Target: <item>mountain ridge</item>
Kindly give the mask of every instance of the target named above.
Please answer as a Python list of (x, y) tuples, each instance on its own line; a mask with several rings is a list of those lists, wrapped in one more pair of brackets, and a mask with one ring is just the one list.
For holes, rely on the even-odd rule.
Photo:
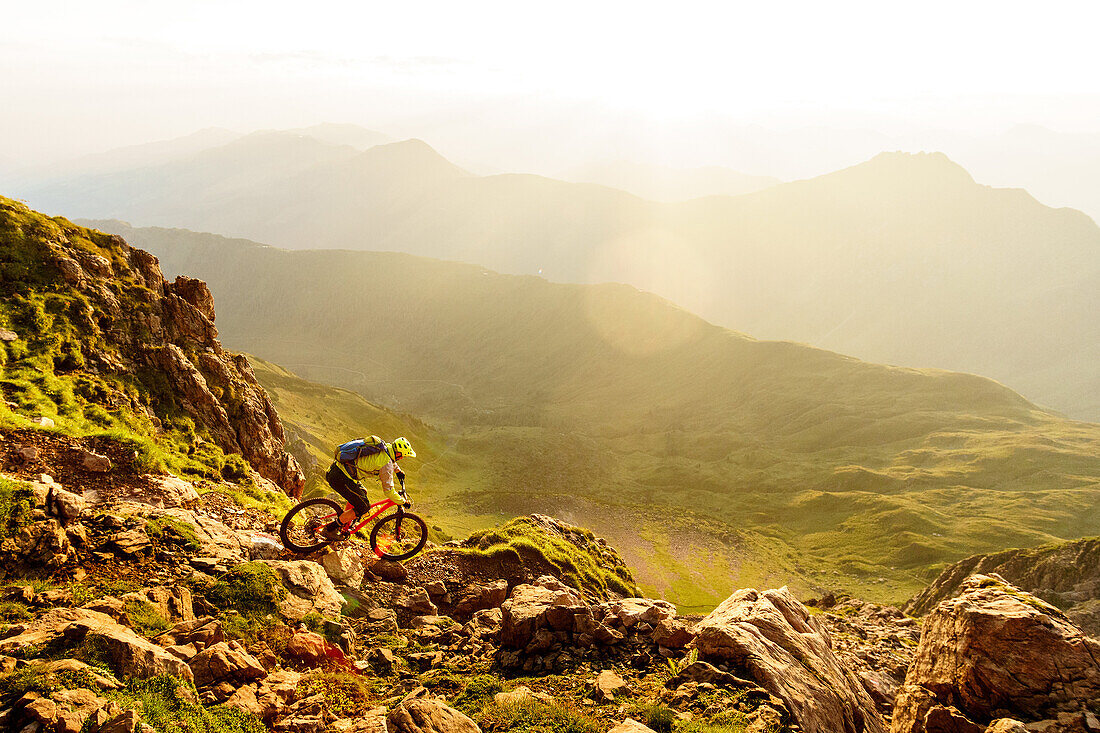
[[(981, 186), (962, 168), (940, 153), (884, 153), (847, 169), (734, 197), (714, 196), (671, 204), (651, 202), (617, 189), (520, 174), (456, 176), (431, 152), (432, 165), (425, 169), (420, 145), (384, 149), (403, 163), (371, 166), (369, 150), (358, 166), (320, 161), (277, 180), (256, 172), (253, 185), (238, 186), (232, 175), (208, 185), (217, 195), (191, 195), (185, 187), (158, 202), (142, 203), (150, 187), (116, 198), (119, 218), (242, 236), (292, 248), (392, 250), (481, 264), (509, 274), (539, 274), (557, 282), (626, 282), (674, 301), (714, 322), (765, 338), (798, 341), (878, 362), (980, 373), (996, 378), (1038, 402), (1080, 418), (1100, 419), (1100, 339), (1092, 338), (1096, 297), (1090, 285), (1100, 274), (1100, 227), (1078, 211), (1045, 207), (1024, 191)], [(76, 212), (85, 213), (90, 200), (110, 198), (97, 188)]]

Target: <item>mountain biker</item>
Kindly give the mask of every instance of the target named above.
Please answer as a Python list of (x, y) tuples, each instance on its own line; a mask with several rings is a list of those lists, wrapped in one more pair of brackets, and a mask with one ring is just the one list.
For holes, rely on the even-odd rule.
[[(352, 505), (325, 527), (321, 534), (328, 540), (338, 540), (346, 536), (344, 529), (369, 511), (371, 505), (360, 479), (367, 474), (377, 475), (380, 479), (385, 497), (406, 508), (412, 507), (405, 493), (404, 486), (405, 473), (396, 465), (403, 458), (417, 456), (407, 438), (400, 437), (388, 444), (375, 435), (363, 441), (371, 450), (360, 450), (352, 461), (343, 459), (341, 447), (337, 448), (335, 459), (324, 477), (332, 488)], [(395, 490), (394, 482), (395, 476), (401, 485), (400, 493)]]

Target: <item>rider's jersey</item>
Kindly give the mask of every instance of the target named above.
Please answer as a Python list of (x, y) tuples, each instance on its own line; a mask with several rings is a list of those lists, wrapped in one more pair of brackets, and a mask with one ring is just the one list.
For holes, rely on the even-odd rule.
[(380, 451), (372, 455), (365, 455), (358, 458), (354, 461), (355, 477), (348, 469), (347, 465), (342, 461), (337, 462), (341, 471), (351, 479), (360, 481), (367, 475), (378, 476), (381, 482), (384, 495), (389, 499), (397, 503), (402, 503), (402, 499), (395, 489), (394, 479), (398, 464), (392, 455), (392, 447), (385, 443), (386, 450)]

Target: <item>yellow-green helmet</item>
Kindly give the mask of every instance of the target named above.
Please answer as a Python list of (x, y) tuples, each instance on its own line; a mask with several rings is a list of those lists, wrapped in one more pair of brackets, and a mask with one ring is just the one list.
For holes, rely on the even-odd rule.
[(391, 445), (396, 457), (398, 453), (402, 456), (411, 457), (416, 457), (416, 454), (408, 440), (402, 436), (393, 441)]

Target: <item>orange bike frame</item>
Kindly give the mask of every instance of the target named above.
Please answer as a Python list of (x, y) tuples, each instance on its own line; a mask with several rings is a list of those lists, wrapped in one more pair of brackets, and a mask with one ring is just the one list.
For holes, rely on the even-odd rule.
[[(396, 502), (388, 498), (371, 504), (368, 511), (372, 511), (368, 517), (352, 528), (347, 530), (349, 534), (353, 534), (375, 519), (385, 511), (392, 507), (398, 506)], [(347, 501), (344, 511), (354, 508), (351, 503)], [(328, 519), (339, 515), (327, 515), (321, 519)]]

